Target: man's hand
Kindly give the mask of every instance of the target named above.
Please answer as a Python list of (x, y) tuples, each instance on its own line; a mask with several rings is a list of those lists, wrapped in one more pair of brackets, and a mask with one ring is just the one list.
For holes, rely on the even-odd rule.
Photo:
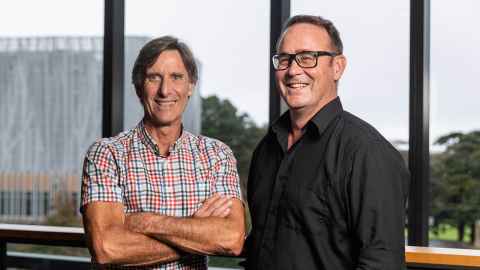
[(223, 217), (221, 218), (227, 217), (230, 213), (232, 205), (231, 198), (216, 193), (212, 196), (203, 202), (202, 206), (194, 213), (193, 217), (197, 218), (212, 217)]

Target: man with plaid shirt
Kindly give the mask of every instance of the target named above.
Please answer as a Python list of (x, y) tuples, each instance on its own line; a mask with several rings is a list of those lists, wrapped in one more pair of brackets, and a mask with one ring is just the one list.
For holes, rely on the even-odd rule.
[(198, 78), (197, 68), (192, 53), (186, 45), (173, 37), (165, 36), (151, 41), (142, 48), (133, 68), (132, 79), (138, 96), (144, 108), (144, 118), (135, 128), (111, 138), (100, 139), (91, 146), (86, 155), (83, 168), (82, 187), (82, 211), (88, 246), (95, 265), (111, 269), (128, 267), (129, 269), (207, 269), (207, 254), (238, 255), (242, 249), (244, 238), (244, 213), (235, 159), (231, 150), (220, 141), (202, 136), (196, 136), (182, 129), (181, 121), (183, 112)]

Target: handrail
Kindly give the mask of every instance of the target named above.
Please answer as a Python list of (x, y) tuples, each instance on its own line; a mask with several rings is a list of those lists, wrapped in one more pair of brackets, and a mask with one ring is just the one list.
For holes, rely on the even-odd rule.
[(86, 247), (83, 228), (77, 227), (46, 226), (34, 225), (4, 224), (0, 224), (0, 242), (32, 244), (47, 245), (64, 246), (79, 247)]
[(406, 246), (405, 255), (407, 264), (436, 265), (460, 266), (467, 267), (480, 267), (480, 250), (470, 249), (439, 248), (429, 247)]
[[(51, 245), (55, 245), (79, 247), (86, 247), (83, 228), (75, 227), (44, 226), (32, 225), (4, 224), (0, 224), (0, 242)], [(480, 250), (466, 249), (439, 248), (427, 247), (406, 246), (405, 255), (407, 264), (424, 265), (444, 265), (451, 266), (478, 267), (480, 270)]]

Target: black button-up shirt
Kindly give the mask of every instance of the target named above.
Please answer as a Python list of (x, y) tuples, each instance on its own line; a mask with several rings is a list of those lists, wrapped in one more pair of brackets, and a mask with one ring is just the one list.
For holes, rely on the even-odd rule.
[(252, 220), (252, 230), (247, 241), (248, 269), (307, 269), (350, 270), (357, 269), (374, 270), (404, 269), (404, 213), (409, 181), (409, 174), (398, 151), (370, 125), (342, 109), (340, 99), (336, 98), (320, 110), (308, 123), (300, 140), (287, 150), (290, 121), (288, 112), (273, 124), (254, 152), (248, 183), (248, 199)]

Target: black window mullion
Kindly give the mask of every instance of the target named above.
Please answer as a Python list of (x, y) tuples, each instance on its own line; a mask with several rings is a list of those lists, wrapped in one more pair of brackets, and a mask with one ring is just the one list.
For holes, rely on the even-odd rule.
[(430, 181), (429, 125), (429, 117), (430, 95), (429, 78), (430, 68), (429, 64), (430, 38), (430, 0), (410, 0), (410, 9), (410, 111), (409, 134), (409, 167), (411, 174), (410, 192), (408, 204), (408, 244), (416, 246), (428, 246), (429, 189)]
[(280, 96), (276, 88), (275, 77), (275, 72), (272, 65), (271, 61), (271, 57), (276, 53), (276, 42), (281, 33), (282, 26), (290, 16), (290, 0), (271, 0), (270, 3), (270, 53), (268, 61), (269, 61), (270, 78), (269, 85), (269, 122), (270, 124), (276, 119), (280, 116), (281, 109), (281, 105)]
[(103, 101), (102, 136), (107, 137), (115, 135), (123, 130), (124, 94), (124, 12), (125, 14), (124, 0), (105, 0), (104, 37), (103, 62)]

